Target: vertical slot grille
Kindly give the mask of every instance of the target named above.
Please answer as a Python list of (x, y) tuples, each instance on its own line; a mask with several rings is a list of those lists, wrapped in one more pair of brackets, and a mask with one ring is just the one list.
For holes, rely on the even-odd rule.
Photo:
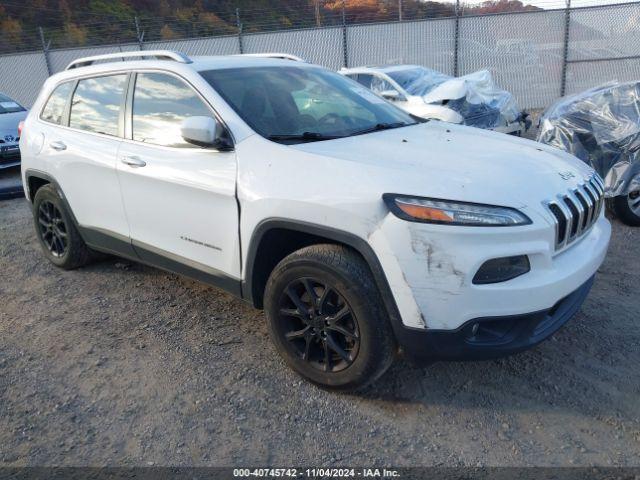
[(586, 233), (597, 220), (600, 214), (603, 205), (604, 185), (600, 178), (595, 173), (589, 180), (564, 194), (558, 195), (557, 199), (544, 203), (554, 218), (556, 229), (555, 247), (558, 251)]

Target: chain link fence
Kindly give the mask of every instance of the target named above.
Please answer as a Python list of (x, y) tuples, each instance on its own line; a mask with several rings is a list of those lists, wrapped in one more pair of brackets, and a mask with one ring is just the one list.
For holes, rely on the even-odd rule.
[(579, 9), (570, 12), (570, 21), (567, 58), (567, 93), (577, 92), (613, 80), (640, 80), (640, 4), (616, 5)]
[(381, 23), (349, 24), (342, 17), (342, 23), (316, 28), (289, 29), (264, 32), (245, 31), (241, 23), (236, 34), (167, 40), (144, 41), (144, 34), (131, 41), (118, 45), (49, 49), (44, 37), (41, 51), (0, 56), (0, 91), (31, 107), (42, 84), (49, 75), (63, 70), (73, 59), (86, 56), (142, 49), (166, 49), (180, 51), (190, 55), (216, 55), (269, 52), (291, 53), (334, 70), (348, 66), (410, 63), (433, 68), (448, 74), (465, 74), (481, 69), (489, 69), (500, 86), (512, 92), (522, 108), (544, 108), (564, 93), (573, 93), (613, 80), (623, 81), (640, 80), (640, 2), (624, 4), (525, 12), (395, 21)]
[(347, 49), (348, 67), (367, 65), (398, 64), (402, 63), (423, 65), (443, 72), (452, 75), (454, 71), (455, 29), (455, 18), (424, 21), (414, 21), (367, 25), (348, 26), (347, 31)]

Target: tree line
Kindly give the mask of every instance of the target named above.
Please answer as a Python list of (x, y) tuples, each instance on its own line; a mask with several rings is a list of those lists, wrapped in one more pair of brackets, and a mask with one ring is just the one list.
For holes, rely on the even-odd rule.
[[(159, 0), (4, 0), (0, 5), (0, 53), (40, 48), (40, 27), (51, 47), (78, 46), (96, 44), (133, 42), (143, 35), (145, 40), (158, 40), (237, 33), (240, 25), (245, 32), (264, 31), (287, 28), (302, 28), (349, 23), (361, 23), (428, 18), (449, 17), (455, 15), (455, 3), (413, 0)], [(464, 14), (478, 14), (535, 10), (539, 8), (524, 4), (519, 0), (489, 0), (479, 4), (461, 6)]]

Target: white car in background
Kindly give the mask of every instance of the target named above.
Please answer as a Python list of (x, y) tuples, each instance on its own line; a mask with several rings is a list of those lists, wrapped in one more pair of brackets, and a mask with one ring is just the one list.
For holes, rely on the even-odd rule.
[(20, 122), (26, 118), (28, 111), (18, 103), (4, 94), (0, 93), (0, 169), (16, 166), (20, 164), (20, 160), (19, 139), (20, 139), (19, 126)]
[(394, 66), (362, 67), (343, 69), (339, 72), (373, 91), (413, 115), (427, 119), (436, 119), (451, 123), (460, 124), (512, 134), (519, 135), (529, 127), (528, 114), (519, 109), (512, 95), (496, 86), (489, 71), (482, 70), (460, 77), (453, 77), (437, 71), (416, 65), (392, 65)]

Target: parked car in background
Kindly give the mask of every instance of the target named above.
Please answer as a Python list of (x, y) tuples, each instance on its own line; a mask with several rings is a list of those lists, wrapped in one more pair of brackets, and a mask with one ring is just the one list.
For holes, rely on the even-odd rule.
[(624, 83), (613, 82), (589, 90), (562, 98), (549, 108), (541, 118), (537, 141), (560, 148), (578, 157), (597, 171), (604, 180), (606, 197), (611, 198), (610, 202), (617, 216), (628, 225), (640, 226), (640, 81)]
[(440, 72), (416, 65), (395, 65), (378, 67), (362, 67), (343, 69), (338, 72), (349, 77), (410, 113), (421, 118), (434, 119), (512, 134), (519, 135), (530, 126), (527, 113), (520, 110), (511, 94), (496, 87), (489, 71), (483, 70), (460, 77), (452, 77)]
[[(561, 328), (583, 304), (607, 250), (611, 226), (603, 214), (601, 180), (591, 168), (567, 153), (537, 143), (484, 130), (417, 119), (358, 84), (317, 65), (285, 59), (249, 56), (190, 58), (174, 51), (145, 51), (114, 54), (79, 60), (47, 80), (26, 121), (21, 141), (25, 192), (31, 204), (37, 238), (48, 261), (68, 270), (88, 263), (96, 250), (157, 266), (225, 289), (265, 311), (268, 328), (279, 355), (300, 375), (326, 388), (356, 389), (380, 377), (399, 353), (428, 361), (495, 358), (534, 346)], [(588, 201), (580, 217), (564, 206), (573, 204), (576, 190)]]
[(27, 110), (17, 102), (4, 94), (0, 93), (0, 169), (16, 166), (20, 164), (19, 138), (20, 139), (19, 125), (27, 116)]

